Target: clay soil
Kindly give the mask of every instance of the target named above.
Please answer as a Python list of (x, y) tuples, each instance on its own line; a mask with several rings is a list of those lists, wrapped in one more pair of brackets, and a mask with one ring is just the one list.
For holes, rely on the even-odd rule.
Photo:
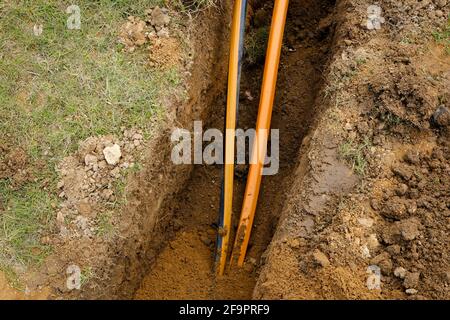
[[(278, 95), (273, 114), (273, 127), (280, 129), (280, 160), (281, 166), (278, 175), (265, 177), (264, 181), (245, 267), (241, 269), (230, 268), (224, 277), (217, 277), (214, 268), (216, 228), (222, 172), (220, 167), (204, 166), (197, 166), (186, 186), (174, 200), (177, 223), (180, 228), (162, 251), (136, 294), (136, 299), (251, 299), (257, 279), (258, 262), (270, 242), (274, 232), (295, 173), (300, 146), (314, 118), (315, 111), (314, 104), (316, 94), (322, 83), (321, 68), (326, 61), (331, 35), (329, 29), (317, 30), (316, 22), (331, 12), (333, 3), (325, 1), (317, 3), (301, 1), (292, 1), (286, 30), (287, 42), (283, 50), (278, 88)], [(256, 121), (263, 66), (260, 62), (255, 65), (246, 63), (243, 72), (238, 128), (251, 129)], [(245, 186), (245, 178), (248, 167), (238, 167), (235, 182), (234, 215), (236, 227)], [(272, 6), (260, 4), (251, 8), (257, 12), (259, 21), (253, 23), (249, 28), (258, 28), (267, 27), (271, 17)], [(208, 125), (219, 129), (223, 124), (223, 116), (219, 116)], [(215, 108), (222, 111), (226, 99), (223, 97), (217, 101)], [(313, 29), (302, 38), (295, 35), (297, 30)]]

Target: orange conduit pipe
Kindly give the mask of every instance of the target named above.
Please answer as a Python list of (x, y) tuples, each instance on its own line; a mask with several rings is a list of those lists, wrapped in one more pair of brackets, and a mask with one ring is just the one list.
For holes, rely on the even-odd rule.
[(226, 128), (225, 139), (225, 152), (224, 177), (222, 189), (222, 195), (220, 213), (220, 223), (221, 231), (218, 236), (217, 249), (218, 271), (219, 275), (223, 275), (225, 270), (231, 227), (233, 196), (234, 174), (235, 144), (235, 135), (239, 98), (240, 77), (241, 71), (243, 52), (243, 41), (247, 8), (247, 0), (236, 0), (234, 5), (231, 32), (231, 38), (228, 80), (227, 103), (225, 126)]
[(262, 173), (267, 146), (267, 141), (270, 128), (279, 65), (284, 31), (286, 20), (289, 0), (276, 0), (275, 2), (269, 39), (264, 72), (259, 109), (256, 127), (256, 135), (252, 153), (252, 159), (248, 176), (239, 226), (236, 235), (235, 243), (233, 249), (231, 265), (237, 260), (237, 265), (243, 267), (255, 214), (262, 177)]

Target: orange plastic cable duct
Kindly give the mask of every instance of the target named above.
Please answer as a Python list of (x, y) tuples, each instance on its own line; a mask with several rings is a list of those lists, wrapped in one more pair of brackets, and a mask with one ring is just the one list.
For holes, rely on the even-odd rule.
[(256, 135), (252, 153), (252, 159), (248, 176), (246, 188), (240, 221), (233, 250), (231, 263), (237, 260), (238, 266), (242, 266), (246, 255), (257, 204), (262, 177), (262, 173), (267, 146), (267, 141), (269, 133), (278, 72), (282, 43), (288, 8), (289, 0), (276, 0), (275, 3), (269, 39), (264, 72), (258, 117), (256, 127)]
[(234, 176), (235, 140), (236, 119), (238, 110), (240, 78), (243, 52), (243, 40), (245, 28), (245, 24), (247, 4), (247, 0), (236, 0), (234, 5), (232, 26), (231, 31), (231, 37), (229, 65), (228, 84), (226, 118), (225, 149), (224, 156), (225, 154), (224, 176), (222, 194), (222, 200), (220, 212), (220, 223), (221, 231), (218, 236), (217, 256), (218, 264), (218, 274), (223, 276), (225, 268), (231, 228), (232, 211)]

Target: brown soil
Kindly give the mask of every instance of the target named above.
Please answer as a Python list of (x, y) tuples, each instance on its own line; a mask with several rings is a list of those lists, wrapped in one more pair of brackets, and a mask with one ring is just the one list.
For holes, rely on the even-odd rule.
[(43, 300), (47, 299), (50, 292), (50, 288), (44, 288), (41, 290), (37, 291), (32, 294), (22, 292), (17, 290), (10, 285), (10, 282), (4, 274), (0, 271), (0, 300)]
[[(407, 1), (383, 4), (383, 16), (388, 24), (378, 31), (368, 31), (363, 22), (369, 1), (339, 1), (334, 21), (338, 28), (334, 42), (334, 55), (324, 74), (327, 81), (322, 97), (315, 102), (325, 107), (313, 135), (307, 138), (300, 166), (301, 176), (295, 182), (289, 194), (277, 231), (268, 250), (254, 294), (256, 299), (449, 299), (448, 217), (449, 213), (448, 177), (448, 93), (450, 63), (441, 45), (439, 51), (430, 37), (432, 32), (445, 26), (448, 9), (444, 2), (423, 2)], [(364, 174), (356, 174), (342, 166), (346, 161), (349, 166), (358, 166), (357, 156), (343, 156), (350, 146), (364, 160), (358, 164), (364, 166)], [(369, 287), (368, 282), (373, 274), (371, 267), (380, 271), (380, 287)]]
[[(272, 127), (280, 129), (280, 173), (264, 178), (248, 255), (243, 269), (229, 269), (224, 277), (217, 278), (213, 269), (217, 218), (222, 174), (220, 166), (175, 166), (170, 161), (171, 144), (168, 138), (173, 127), (191, 128), (193, 120), (204, 120), (205, 128), (222, 128), (225, 100), (228, 35), (224, 28), (230, 21), (231, 1), (224, 2), (220, 9), (203, 12), (183, 32), (190, 36), (195, 58), (164, 56), (169, 51), (177, 51), (183, 41), (156, 45), (149, 58), (168, 64), (179, 62), (187, 67), (187, 102), (175, 94), (167, 96), (167, 122), (155, 129), (155, 136), (146, 144), (142, 172), (129, 176), (126, 189), (127, 202), (112, 222), (117, 232), (112, 238), (80, 237), (64, 243), (56, 235), (55, 250), (39, 270), (34, 270), (27, 275), (31, 296), (55, 298), (224, 299), (449, 299), (450, 277), (449, 241), (450, 221), (450, 110), (450, 60), (442, 44), (436, 44), (430, 34), (445, 25), (450, 10), (448, 1), (387, 1), (382, 4), (385, 21), (380, 30), (367, 30), (368, 0), (291, 0), (283, 50)], [(254, 127), (263, 65), (252, 60), (243, 70), (239, 127), (244, 129)], [(27, 173), (27, 160), (22, 151), (1, 143), (0, 178), (12, 178), (19, 188), (23, 179), (32, 179)], [(80, 291), (67, 291), (65, 270), (71, 263), (91, 268), (92, 276)], [(250, 10), (251, 30), (270, 24), (271, 2), (255, 1)], [(132, 19), (124, 27), (132, 38), (125, 48), (133, 52), (148, 43), (141, 33), (150, 26)], [(234, 211), (235, 228), (238, 221), (247, 170), (245, 166), (236, 169)], [(5, 284), (4, 276), (0, 275), (0, 291), (11, 297), (24, 298)], [(370, 288), (371, 267), (380, 270), (380, 287)]]
[[(224, 277), (217, 278), (213, 269), (216, 231), (212, 227), (217, 221), (221, 179), (220, 167), (196, 167), (190, 180), (174, 201), (177, 220), (181, 227), (174, 237), (163, 250), (149, 274), (144, 280), (136, 295), (136, 299), (248, 299), (252, 297), (260, 258), (272, 238), (279, 217), (287, 195), (285, 191), (290, 189), (297, 165), (297, 155), (303, 139), (314, 118), (314, 102), (316, 93), (321, 84), (321, 66), (325, 63), (331, 33), (327, 26), (320, 30), (316, 28), (308, 35), (301, 38), (295, 35), (295, 30), (301, 25), (314, 26), (316, 21), (327, 15), (332, 8), (331, 2), (316, 3), (307, 1), (292, 1), (286, 33), (288, 45), (283, 50), (278, 88), (278, 96), (274, 109), (272, 127), (280, 130), (280, 143), (281, 147), (280, 159), (281, 167), (278, 175), (265, 177), (258, 207), (245, 267), (241, 270), (229, 269)], [(254, 127), (258, 108), (258, 99), (247, 99), (248, 92), (252, 97), (258, 97), (262, 79), (262, 65), (244, 67), (241, 89), (242, 92), (239, 117), (239, 127), (245, 129)], [(235, 185), (234, 218), (238, 219), (245, 183), (246, 168), (239, 168)], [(269, 21), (272, 8), (269, 4), (254, 8), (261, 19), (261, 11), (268, 16), (264, 20)], [(223, 124), (223, 118), (219, 117), (210, 123), (211, 127), (220, 128)], [(216, 109), (223, 110), (224, 97), (218, 101)]]

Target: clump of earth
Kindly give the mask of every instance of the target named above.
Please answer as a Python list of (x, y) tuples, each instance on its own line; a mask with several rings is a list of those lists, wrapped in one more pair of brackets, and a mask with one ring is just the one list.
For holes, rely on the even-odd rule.
[(57, 169), (61, 178), (58, 184), (59, 196), (63, 201), (59, 206), (56, 217), (60, 237), (66, 239), (76, 237), (92, 237), (96, 230), (96, 220), (98, 215), (110, 206), (119, 201), (117, 183), (123, 179), (127, 171), (134, 168), (141, 152), (144, 147), (144, 138), (141, 130), (124, 130), (122, 139), (113, 136), (91, 137), (81, 142), (77, 153), (62, 160)]

